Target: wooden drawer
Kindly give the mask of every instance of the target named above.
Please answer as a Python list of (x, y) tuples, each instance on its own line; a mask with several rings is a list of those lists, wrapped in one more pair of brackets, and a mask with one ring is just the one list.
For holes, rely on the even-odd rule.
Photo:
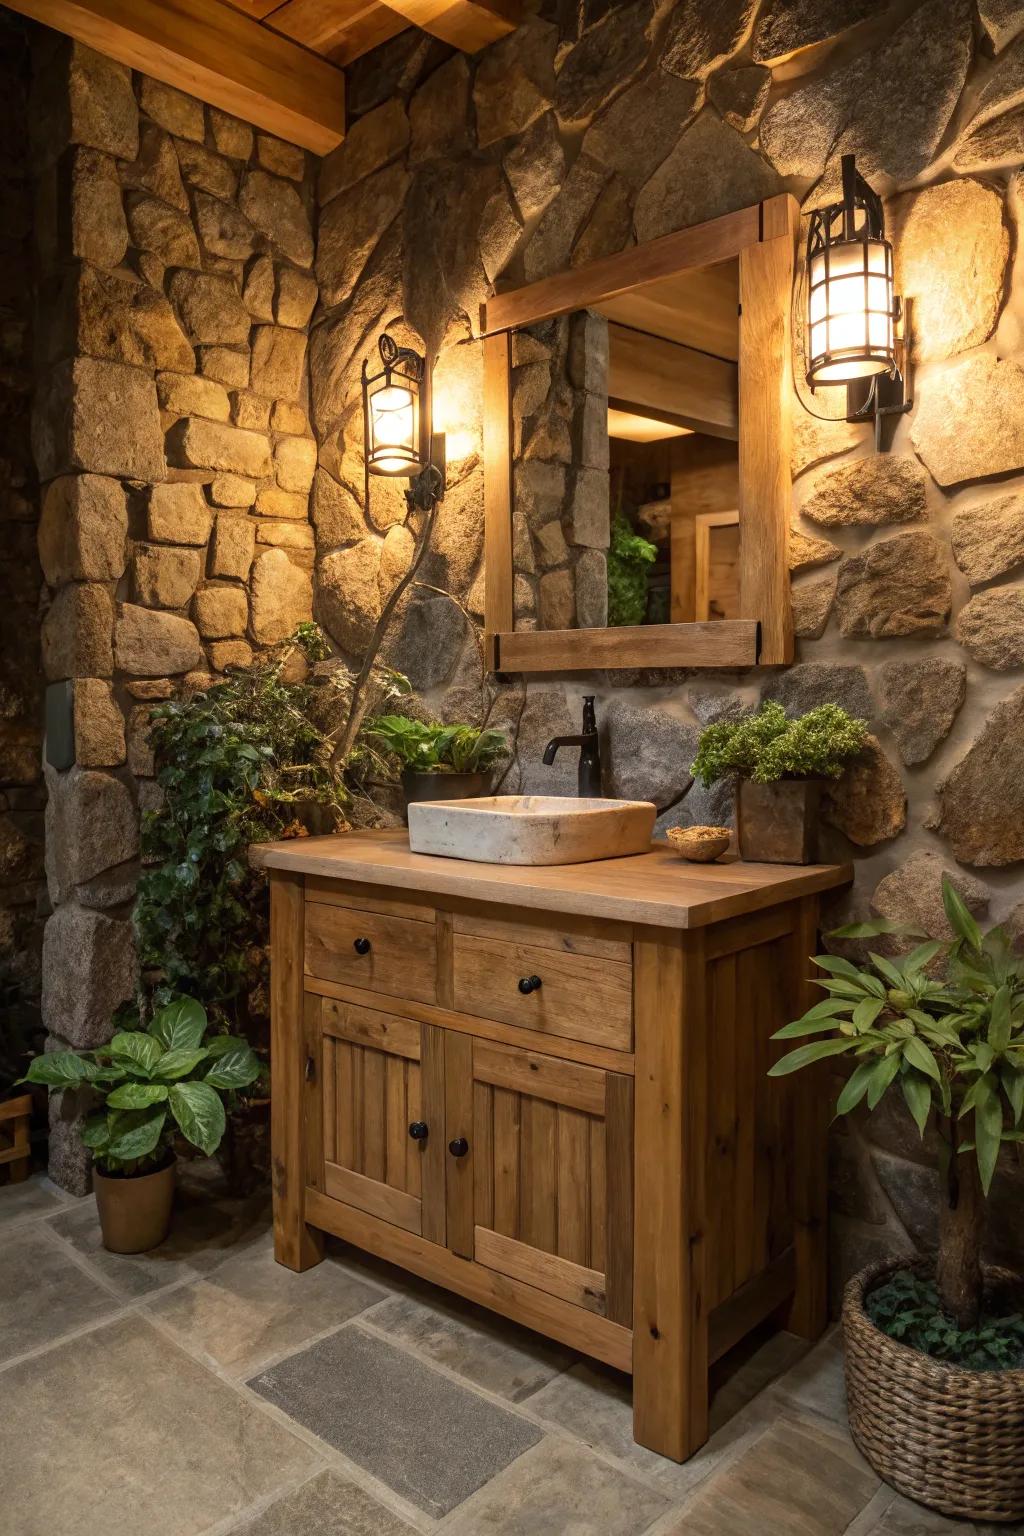
[(433, 921), (421, 921), (315, 901), (305, 902), (305, 974), (387, 995), (432, 1004), (437, 1000), (436, 969), (436, 933)]
[[(512, 921), (456, 917), (453, 939), (453, 989), (455, 1010), (554, 1035), (625, 1051), (632, 1050), (632, 969), (630, 944), (622, 939), (568, 930), (564, 932), (523, 924), (518, 938)], [(519, 982), (537, 978), (541, 985), (524, 993)]]

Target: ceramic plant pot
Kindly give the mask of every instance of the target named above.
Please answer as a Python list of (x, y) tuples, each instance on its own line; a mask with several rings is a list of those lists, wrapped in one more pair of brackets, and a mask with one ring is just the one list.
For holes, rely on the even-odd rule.
[(158, 1246), (166, 1238), (170, 1225), (176, 1178), (176, 1161), (173, 1157), (165, 1166), (151, 1173), (132, 1176), (109, 1176), (94, 1168), (93, 1179), (104, 1248), (114, 1253), (127, 1254), (143, 1252)]
[(782, 780), (768, 785), (741, 778), (738, 799), (738, 827), (741, 856), (745, 861), (790, 864), (806, 864), (816, 860), (821, 782), (816, 780)]
[(400, 777), (407, 805), (413, 803), (480, 797), (489, 793), (490, 775), (481, 773), (439, 773), (405, 769)]

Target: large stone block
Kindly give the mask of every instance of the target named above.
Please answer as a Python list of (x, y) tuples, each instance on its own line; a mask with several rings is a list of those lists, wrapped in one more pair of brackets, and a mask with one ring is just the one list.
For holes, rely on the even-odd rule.
[(80, 356), (53, 369), (40, 386), (33, 415), (33, 445), (39, 478), (46, 481), (72, 469), (144, 481), (163, 481), (166, 471), (158, 405), (154, 382), (136, 368)]
[(204, 192), (198, 190), (195, 195), (195, 208), (196, 226), (204, 249), (212, 255), (233, 260), (246, 260), (254, 251), (257, 238), (256, 231), (245, 217), (236, 207)]
[(368, 530), (361, 506), (349, 489), (340, 484), (321, 467), (315, 473), (311, 502), (311, 516), (315, 528), (318, 547), (323, 550), (357, 542), (365, 537)]
[(210, 559), (210, 573), (212, 577), (230, 578), (247, 581), (254, 553), (255, 535), (253, 524), (248, 518), (221, 512), (217, 517)]
[(409, 121), (402, 101), (395, 96), (352, 124), (343, 142), (321, 162), (319, 182), (319, 200), (322, 207), (340, 193), (379, 169), (403, 153), (409, 141), (410, 134)]
[(834, 605), (836, 581), (832, 574), (813, 580), (805, 581), (793, 586), (791, 594), (794, 634), (798, 639), (819, 639), (824, 633)]
[(664, 71), (655, 71), (626, 90), (592, 124), (584, 136), (583, 150), (601, 164), (618, 173), (630, 187), (640, 189), (674, 147), (701, 103), (702, 93), (697, 82), (691, 79), (684, 80)]
[(181, 178), (177, 157), (170, 137), (153, 123), (142, 122), (138, 155), (135, 160), (120, 165), (120, 177), (124, 187), (151, 193), (165, 203), (187, 212), (188, 200)]
[(148, 196), (129, 202), (128, 219), (133, 245), (139, 250), (153, 253), (165, 266), (176, 267), (201, 268), (201, 258), (199, 246), (192, 223), (186, 212), (170, 206), (160, 200)]
[(350, 547), (328, 555), (320, 564), (317, 599), (319, 617), (340, 649), (351, 654), (362, 654), (369, 642), (381, 608), (378, 575), (381, 541), (375, 537), (367, 537)]
[(842, 557), (843, 552), (839, 547), (827, 540), (809, 536), (794, 526), (790, 530), (788, 545), (788, 566), (792, 575), (836, 561)]
[(461, 609), (447, 597), (427, 593), (407, 592), (400, 602), (383, 648), (383, 655), (387, 664), (406, 675), (416, 691), (432, 689), (453, 678), (466, 647), (468, 623)]
[(210, 534), (212, 513), (204, 498), (201, 486), (192, 482), (170, 482), (150, 488), (147, 517), (147, 532), (150, 539), (159, 543), (205, 546)]
[(708, 109), (699, 116), (641, 190), (633, 213), (638, 240), (645, 241), (696, 224), (770, 197), (783, 189), (778, 176), (735, 130)]
[(245, 477), (264, 478), (273, 472), (270, 447), (266, 437), (257, 433), (191, 416), (177, 424), (168, 435), (168, 445), (184, 466), (222, 471)]
[(987, 172), (1019, 166), (1024, 156), (1024, 108), (1018, 108), (975, 129), (956, 150), (953, 167), (960, 172)]
[[(866, 440), (865, 428), (861, 425), (848, 423), (844, 420), (825, 420), (796, 405), (793, 416), (793, 433), (791, 464), (794, 478), (828, 459), (844, 454)], [(814, 410), (820, 409), (816, 402)]]
[(470, 70), (464, 54), (457, 53), (429, 76), (413, 95), (409, 105), (410, 136), (409, 163), (413, 165), (444, 156), (458, 155), (467, 149), (469, 143), (467, 123), (469, 102)]
[(258, 644), (272, 644), (291, 636), (298, 624), (312, 618), (312, 585), (309, 575), (290, 561), (282, 549), (273, 548), (260, 555), (253, 565), (250, 591), (252, 636)]
[(235, 200), (238, 188), (238, 169), (231, 162), (212, 152), (202, 145), (180, 138), (175, 138), (174, 142), (182, 174), (189, 185), (227, 202)]
[(898, 771), (888, 758), (875, 737), (869, 735), (861, 753), (846, 770), (841, 780), (829, 788), (822, 812), (824, 819), (843, 832), (850, 841), (861, 847), (871, 847), (895, 837), (906, 825), (907, 797)]
[(210, 107), (209, 112), (210, 125), (215, 146), (219, 153), (247, 162), (251, 156), (254, 138), (253, 130), (248, 124), (237, 118), (216, 108)]
[(125, 570), (128, 517), (124, 487), (116, 480), (94, 474), (62, 476), (50, 483), (44, 495), (38, 530), (38, 551), (44, 575), (50, 587), (58, 587), (73, 581), (118, 581)]
[(274, 452), (277, 482), (282, 489), (307, 495), (312, 484), (317, 461), (316, 443), (312, 438), (290, 437), (278, 440)]
[[(526, 245), (523, 255), (524, 273), (529, 282), (563, 271), (568, 265), (573, 244), (608, 180), (608, 171), (586, 155), (582, 155), (575, 161)], [(526, 207), (519, 205), (524, 218), (528, 217)]]
[(1024, 563), (1024, 496), (1010, 495), (956, 513), (953, 520), (952, 541), (954, 557), (958, 566), (973, 587), (1015, 571)]
[(662, 67), (682, 78), (702, 80), (726, 63), (739, 48), (748, 34), (757, 6), (756, 0), (720, 0), (710, 7), (702, 0), (683, 0), (672, 16), (661, 61)]
[(554, 113), (546, 113), (534, 122), (522, 136), (513, 141), (503, 161), (504, 170), (512, 189), (522, 219), (532, 219), (545, 210), (558, 193), (565, 176), (565, 154)]
[(608, 745), (606, 788), (615, 798), (652, 800), (661, 812), (682, 798), (693, 783), (690, 766), (696, 752), (698, 730), (694, 725), (661, 708), (643, 706), (616, 696), (605, 708), (604, 717)]
[(188, 335), (197, 343), (236, 344), (248, 341), (251, 322), (250, 317), (234, 285), (229, 278), (215, 274), (178, 270), (171, 275), (169, 293)]
[(800, 716), (825, 703), (838, 703), (856, 718), (869, 719), (872, 713), (872, 704), (865, 671), (861, 666), (831, 663), (809, 662), (791, 667), (771, 678), (763, 690), (763, 698), (779, 702), (791, 719)]
[(100, 912), (73, 905), (64, 905), (49, 918), (44, 935), (42, 1013), (47, 1029), (77, 1049), (91, 1049), (108, 1041), (112, 1033), (112, 1015), (119, 1005), (133, 998), (136, 984), (137, 964), (131, 924)]
[(255, 513), (259, 516), (305, 520), (308, 514), (308, 498), (306, 494), (286, 491), (278, 486), (264, 486), (258, 491), (254, 508)]
[(871, 545), (862, 553), (844, 558), (838, 571), (837, 608), (840, 630), (845, 638), (888, 638), (937, 634), (944, 629), (952, 602), (952, 588), (947, 559), (938, 541), (928, 532), (907, 533)]
[(942, 884), (944, 877), (950, 879), (975, 917), (983, 917), (988, 910), (989, 900), (987, 889), (978, 880), (944, 861), (937, 853), (918, 850), (878, 883), (871, 898), (871, 909), (877, 916), (919, 927), (931, 938), (950, 942), (955, 938), (942, 901)]
[(128, 244), (128, 231), (122, 205), (120, 183), (115, 162), (109, 156), (85, 147), (78, 147), (72, 151), (68, 173), (70, 186), (71, 254), (106, 269), (118, 266), (124, 257)]
[(993, 709), (982, 730), (966, 754), (937, 787), (938, 811), (931, 825), (947, 840), (957, 860), (974, 866), (1000, 867), (1024, 860), (1024, 776), (1019, 769), (1024, 748), (1024, 687), (1019, 687)]
[(607, 558), (603, 550), (587, 549), (579, 556), (574, 567), (576, 617), (579, 628), (606, 628), (608, 616), (608, 591)]
[(824, 527), (891, 524), (920, 520), (927, 516), (926, 492), (927, 478), (919, 463), (913, 456), (874, 455), (828, 470), (816, 480), (812, 495), (799, 507), (802, 515)]
[(971, 479), (996, 475), (1024, 468), (1024, 370), (1017, 362), (978, 352), (929, 377), (927, 388), (923, 391), (912, 428), (912, 439), (915, 449), (939, 484), (947, 487)]
[(369, 259), (385, 231), (401, 211), (410, 182), (409, 174), (401, 164), (395, 162), (332, 200), (321, 216), (316, 259), (316, 272), (322, 301), (327, 305), (341, 304), (350, 298)]
[(139, 848), (139, 817), (128, 785), (111, 774), (74, 767), (66, 773), (47, 772), (48, 796), (46, 814), (46, 868), (51, 900), (55, 905), (68, 900), (72, 888), (135, 857)]
[(500, 140), (518, 137), (548, 108), (555, 95), (555, 57), (558, 44), (558, 29), (550, 23), (535, 16), (480, 55), (473, 90), (478, 145), (483, 148)]
[(244, 635), (248, 621), (248, 601), (244, 590), (230, 586), (207, 586), (196, 595), (193, 607), (195, 622), (201, 636), (206, 640), (231, 638)]
[(767, 7), (762, 11), (753, 34), (753, 58), (762, 65), (779, 65), (804, 50), (839, 37), (848, 29), (877, 14), (879, 10), (878, 0), (769, 0)]
[(98, 678), (82, 678), (75, 681), (73, 693), (73, 709), (75, 756), (78, 767), (91, 769), (118, 767), (125, 761), (126, 750), (124, 718), (115, 698), (110, 683)]
[(300, 147), (275, 137), (262, 133), (257, 136), (257, 157), (259, 164), (269, 171), (296, 181), (302, 181), (305, 175), (306, 163), (305, 151)]
[(121, 159), (133, 160), (138, 152), (139, 122), (130, 69), (76, 41), (63, 41), (43, 70), (34, 93), (33, 145), (41, 163), (56, 157), (67, 143), (86, 145)]
[(252, 389), (263, 397), (296, 399), (301, 391), (306, 351), (306, 337), (301, 331), (270, 325), (257, 327), (254, 331), (250, 380)]
[(318, 297), (318, 286), (314, 278), (291, 267), (281, 266), (277, 272), (275, 310), (275, 317), (279, 325), (300, 329), (307, 327)]
[(223, 386), (215, 381), (198, 375), (163, 372), (157, 376), (158, 400), (163, 411), (178, 418), (191, 415), (201, 416), (218, 421), (228, 421), (230, 414), (230, 404), (227, 393)]
[(202, 144), (205, 138), (204, 108), (201, 101), (147, 75), (141, 75), (140, 80), (140, 102), (143, 112), (165, 129), (174, 135)]
[(43, 621), (41, 632), (42, 659), (44, 675), (48, 681), (79, 677), (108, 678), (113, 672), (112, 634), (113, 626), (113, 608), (107, 589), (97, 584), (76, 584), (61, 588), (55, 597)]
[(556, 82), (555, 107), (563, 124), (583, 123), (605, 104), (613, 93), (637, 73), (647, 58), (655, 13), (652, 0), (630, 0), (627, 4), (608, 11), (563, 58)]
[(931, 657), (920, 660), (898, 660), (887, 663), (878, 672), (878, 686), (882, 721), (893, 732), (904, 764), (913, 765), (927, 760), (940, 742), (947, 736), (966, 696), (966, 668), (962, 663), (939, 657)]
[(232, 392), (231, 401), (231, 416), (235, 425), (244, 429), (269, 432), (272, 402), (250, 391), (241, 390)]
[(956, 621), (955, 630), (957, 639), (974, 660), (994, 670), (1005, 671), (1024, 666), (1024, 585), (986, 590), (974, 595), (961, 610)]
[(115, 652), (118, 669), (137, 677), (167, 677), (192, 671), (200, 665), (203, 654), (197, 630), (189, 620), (167, 613), (130, 604), (122, 604), (115, 631)]
[(147, 607), (177, 609), (186, 607), (197, 587), (202, 571), (202, 561), (200, 551), (194, 548), (182, 548), (165, 544), (142, 544), (135, 547), (132, 568), (133, 600)]
[(771, 71), (756, 64), (728, 69), (712, 77), (708, 84), (709, 98), (727, 123), (743, 134), (751, 132), (756, 126), (766, 105), (772, 82)]
[(261, 169), (249, 169), (244, 177), (239, 198), (239, 208), (261, 234), (298, 265), (309, 268), (313, 261), (313, 238), (308, 214), (300, 196), (293, 185)]
[(80, 270), (77, 282), (77, 310), (75, 334), (77, 349), (91, 356), (151, 369), (168, 369), (189, 374), (194, 368), (194, 353), (164, 295), (127, 272), (106, 273), (84, 264)]
[(949, 357), (982, 343), (993, 333), (1003, 304), (1005, 272), (1009, 254), (1009, 233), (1004, 220), (1002, 195), (972, 178), (941, 183), (894, 200), (886, 220), (894, 247), (896, 291), (913, 302), (912, 354), (915, 361), (925, 362)]

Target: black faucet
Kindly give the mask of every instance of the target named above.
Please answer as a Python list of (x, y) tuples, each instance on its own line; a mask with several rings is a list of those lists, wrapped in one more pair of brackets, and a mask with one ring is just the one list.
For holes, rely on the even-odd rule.
[(548, 742), (543, 754), (543, 763), (548, 766), (553, 765), (558, 749), (565, 746), (579, 746), (578, 789), (580, 797), (602, 797), (602, 781), (600, 747), (593, 696), (585, 696), (583, 700), (582, 732), (578, 735), (555, 737)]

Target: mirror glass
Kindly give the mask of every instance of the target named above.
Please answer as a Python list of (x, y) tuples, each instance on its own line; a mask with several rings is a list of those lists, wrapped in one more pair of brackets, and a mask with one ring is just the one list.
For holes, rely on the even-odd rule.
[(516, 628), (553, 630), (725, 619), (738, 617), (738, 265), (735, 260), (634, 287), (601, 305), (517, 331), (512, 344), (513, 508)]

